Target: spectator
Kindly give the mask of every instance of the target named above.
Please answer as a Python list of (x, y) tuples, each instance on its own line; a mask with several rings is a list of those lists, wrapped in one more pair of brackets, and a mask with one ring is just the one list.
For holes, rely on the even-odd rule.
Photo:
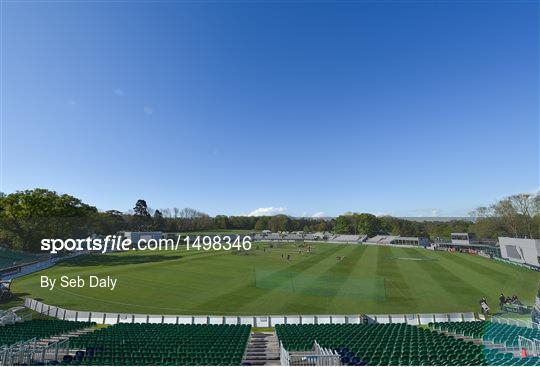
[(499, 304), (501, 311), (503, 308), (504, 304), (506, 304), (506, 296), (502, 293), (501, 292), (499, 299)]

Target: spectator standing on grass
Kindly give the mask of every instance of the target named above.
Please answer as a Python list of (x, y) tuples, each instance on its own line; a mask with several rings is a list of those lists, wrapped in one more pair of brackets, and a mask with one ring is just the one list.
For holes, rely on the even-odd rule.
[(506, 295), (505, 297), (503, 293), (502, 292), (499, 298), (499, 305), (501, 310), (503, 309), (504, 305), (506, 302)]

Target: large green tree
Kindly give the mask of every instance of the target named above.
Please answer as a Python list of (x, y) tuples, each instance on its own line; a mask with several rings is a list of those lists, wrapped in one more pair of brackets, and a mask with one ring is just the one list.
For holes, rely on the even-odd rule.
[(138, 231), (143, 231), (148, 229), (151, 224), (151, 216), (148, 209), (148, 205), (144, 199), (138, 199), (133, 209), (133, 220), (135, 227)]
[(79, 199), (66, 194), (60, 195), (53, 191), (38, 188), (31, 190), (19, 191), (6, 195), (0, 196), (0, 241), (5, 243), (14, 248), (30, 251), (39, 251), (41, 240), (45, 238), (80, 238), (85, 237), (92, 233), (92, 223), (97, 212), (96, 208), (84, 203)]
[(284, 215), (275, 215), (270, 218), (268, 224), (270, 230), (274, 232), (289, 231), (291, 228), (291, 220), (288, 216)]
[(336, 218), (335, 224), (333, 228), (334, 233), (341, 234), (349, 234), (353, 233), (354, 229), (352, 222), (352, 217), (349, 215), (341, 215)]
[(161, 211), (159, 210), (155, 210), (154, 215), (152, 222), (152, 229), (158, 231), (164, 231), (165, 227), (165, 220)]
[(367, 213), (362, 213), (360, 214), (353, 214), (353, 221), (356, 225), (356, 229), (357, 229), (356, 233), (361, 234), (367, 235), (370, 237), (374, 236), (380, 233), (382, 228), (380, 219), (375, 216), (375, 215)]

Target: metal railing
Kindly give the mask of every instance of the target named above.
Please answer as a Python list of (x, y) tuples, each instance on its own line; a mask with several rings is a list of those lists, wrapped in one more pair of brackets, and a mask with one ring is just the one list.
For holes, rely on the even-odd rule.
[(53, 342), (45, 346), (39, 351), (39, 355), (35, 356), (35, 361), (39, 362), (44, 364), (49, 361), (60, 361), (64, 355), (68, 355), (70, 350), (69, 347), (69, 338), (64, 338)]
[(58, 361), (64, 357), (62, 356), (69, 354), (69, 338), (60, 339), (51, 343), (44, 344), (40, 343), (36, 338), (32, 338), (32, 339), (14, 344), (13, 345), (0, 347), (0, 366), (27, 365), (43, 365), (50, 361)]
[(315, 340), (312, 350), (308, 351), (287, 351), (280, 341), (280, 365), (285, 366), (337, 366), (341, 365), (341, 360), (339, 354), (328, 348), (322, 348)]
[(536, 339), (530, 339), (522, 336), (518, 336), (518, 342), (519, 350), (520, 352), (524, 350), (526, 351), (526, 355), (529, 356), (538, 356), (540, 350), (538, 349), (539, 341)]
[(32, 339), (14, 344), (10, 346), (3, 348), (0, 352), (0, 365), (4, 366), (17, 365), (29, 365), (33, 364), (33, 357), (37, 349), (37, 338), (32, 338)]
[(507, 318), (498, 316), (493, 316), (490, 320), (494, 323), (504, 324), (522, 327), (534, 329), (540, 329), (540, 325), (539, 324), (529, 320), (524, 320)]

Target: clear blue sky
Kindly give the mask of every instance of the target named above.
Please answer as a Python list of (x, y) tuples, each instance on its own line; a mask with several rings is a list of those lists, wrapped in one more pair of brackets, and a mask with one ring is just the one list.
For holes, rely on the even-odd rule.
[(539, 186), (539, 2), (419, 1), (361, 2), (168, 2), (2, 2), (2, 188), (4, 192), (40, 187), (74, 195), (101, 209), (128, 210), (141, 197), (153, 208), (190, 206), (212, 214), (247, 214), (259, 208), (279, 208), (290, 215), (336, 215), (350, 210), (399, 215), (466, 215), (470, 209), (514, 193), (535, 191)]

